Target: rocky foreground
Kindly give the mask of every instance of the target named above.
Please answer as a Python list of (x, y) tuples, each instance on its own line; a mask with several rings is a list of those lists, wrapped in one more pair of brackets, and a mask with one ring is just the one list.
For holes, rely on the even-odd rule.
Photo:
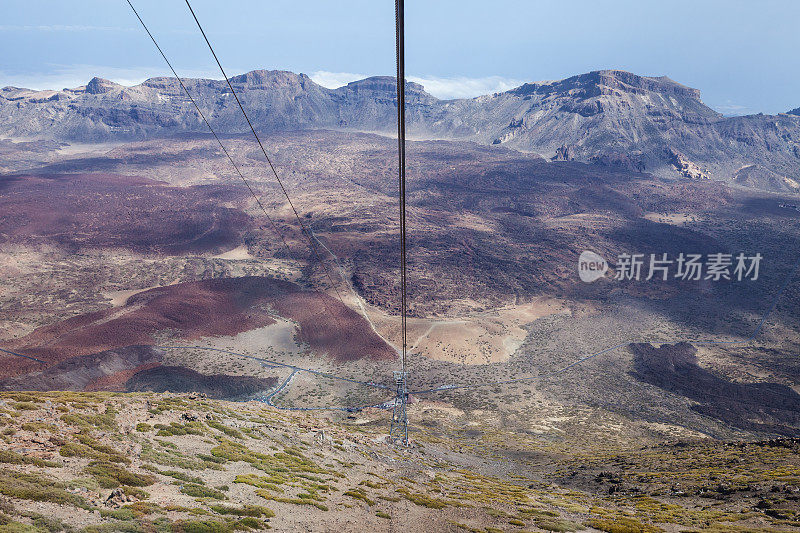
[(543, 441), (526, 450), (514, 448), (520, 436), (490, 430), (475, 422), (460, 428), (460, 418), (443, 407), (415, 405), (413, 415), (421, 424), (408, 450), (383, 443), (387, 413), (375, 411), (338, 419), (284, 412), (256, 403), (212, 401), (197, 395), (57, 393), (3, 393), (0, 397), (0, 529), (4, 531), (220, 531), (275, 529), (285, 531), (520, 531), (524, 530), (637, 532), (678, 531), (778, 531), (799, 528), (800, 444), (790, 439), (752, 443), (721, 443), (711, 440), (593, 450), (550, 447)]

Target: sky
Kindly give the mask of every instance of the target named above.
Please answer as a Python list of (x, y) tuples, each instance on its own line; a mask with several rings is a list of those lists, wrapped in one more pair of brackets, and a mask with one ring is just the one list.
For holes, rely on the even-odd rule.
[[(617, 68), (643, 75), (665, 76), (701, 90), (703, 102), (724, 114), (777, 113), (800, 107), (800, 30), (800, 3), (796, 0), (591, 0), (406, 0), (406, 73), (439, 98), (470, 97), (509, 89), (528, 81), (559, 79), (599, 69)], [(390, 0), (190, 0), (230, 75), (256, 69), (280, 69), (306, 73), (323, 86), (333, 87), (371, 75), (394, 74), (394, 2)], [(80, 86), (96, 75), (129, 85), (169, 72), (125, 0), (2, 0), (0, 10), (0, 84), (42, 89)], [(182, 0), (131, 0), (180, 74), (189, 77), (221, 77)]]

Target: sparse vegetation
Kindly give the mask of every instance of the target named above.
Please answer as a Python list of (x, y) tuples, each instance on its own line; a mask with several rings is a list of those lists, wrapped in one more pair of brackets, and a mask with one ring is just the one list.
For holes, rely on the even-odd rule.
[(52, 461), (48, 461), (35, 457), (25, 456), (9, 450), (0, 449), (0, 463), (17, 464), (30, 464), (41, 468), (52, 467), (56, 467), (59, 465)]
[[(357, 507), (371, 508), (372, 527), (395, 516), (396, 505), (403, 500), (413, 503), (421, 513), (435, 513), (453, 507), (469, 507), (469, 519), (452, 522), (461, 530), (483, 532), (521, 528), (568, 533), (588, 527), (614, 533), (657, 533), (663, 523), (711, 531), (747, 531), (748, 519), (762, 519), (778, 527), (800, 522), (791, 490), (800, 480), (800, 470), (795, 453), (796, 443), (725, 446), (710, 442), (638, 450), (628, 455), (618, 452), (568, 456), (556, 465), (550, 477), (582, 483), (600, 491), (572, 490), (521, 476), (496, 477), (454, 467), (442, 458), (428, 457), (422, 447), (407, 453), (405, 465), (416, 463), (421, 468), (417, 473), (406, 465), (400, 473), (382, 465), (378, 475), (369, 452), (375, 433), (365, 429), (361, 442), (349, 435), (347, 451), (337, 450), (335, 441), (345, 442), (342, 434), (335, 434), (333, 447), (319, 446), (307, 437), (297, 437), (295, 427), (304, 423), (302, 416), (284, 422), (277, 413), (261, 433), (262, 439), (237, 438), (215, 427), (213, 439), (192, 422), (174, 424), (156, 419), (149, 430), (127, 433), (61, 420), (68, 431), (56, 431), (51, 437), (68, 470), (79, 476), (63, 480), (21, 470), (66, 468), (53, 461), (0, 449), (0, 494), (18, 501), (37, 501), (99, 509), (105, 522), (92, 525), (87, 531), (224, 531), (265, 529), (291, 506), (303, 506), (309, 513), (346, 512)], [(50, 520), (27, 511), (0, 505), (0, 518), (11, 531), (32, 528), (49, 531), (69, 531), (69, 515)], [(754, 492), (768, 482), (769, 486), (750, 506), (733, 509), (727, 504), (688, 506), (680, 500), (692, 497), (721, 502)], [(155, 504), (142, 486), (158, 493), (160, 502), (166, 493), (196, 498), (194, 507)], [(226, 408), (215, 407), (217, 422), (225, 427), (255, 416), (245, 412), (231, 419)], [(10, 430), (28, 424), (37, 411), (22, 411), (18, 417), (8, 417)], [(223, 469), (241, 468), (232, 463), (245, 463), (259, 472), (233, 475), (234, 488)], [(122, 490), (118, 508), (99, 505), (113, 487)], [(86, 404), (81, 414), (92, 417), (107, 407)], [(679, 482), (684, 495), (672, 497), (668, 491)], [(480, 438), (484, 443), (496, 434), (482, 427)], [(498, 430), (498, 442), (508, 446), (510, 436)], [(226, 500), (244, 496), (246, 504), (222, 504)], [(141, 455), (120, 452), (131, 449), (132, 442), (141, 447)], [(681, 470), (680, 462), (692, 462), (692, 471)], [(650, 492), (630, 490), (638, 484)], [(384, 448), (372, 448), (383, 454), (392, 452)], [(467, 444), (473, 436), (457, 437)], [(161, 407), (180, 405), (170, 400)], [(258, 499), (274, 509), (257, 505)]]
[(181, 484), (180, 492), (189, 496), (200, 498), (208, 498), (218, 500), (226, 500), (227, 496), (223, 492), (200, 484), (187, 483), (182, 485)]
[(62, 484), (51, 478), (45, 476), (0, 469), (0, 494), (13, 498), (24, 500), (47, 502), (83, 507), (87, 506), (85, 500), (79, 496), (68, 492), (64, 489)]
[(155, 481), (154, 476), (133, 473), (116, 464), (103, 462), (92, 462), (86, 467), (85, 471), (96, 479), (100, 486), (106, 488), (114, 488), (123, 485), (134, 487), (140, 487), (152, 485)]

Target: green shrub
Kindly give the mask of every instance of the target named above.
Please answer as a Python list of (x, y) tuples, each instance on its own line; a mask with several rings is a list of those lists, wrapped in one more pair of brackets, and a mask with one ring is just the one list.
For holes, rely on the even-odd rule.
[(156, 450), (149, 444), (142, 445), (142, 452), (141, 457), (143, 461), (147, 461), (165, 466), (181, 468), (188, 470), (203, 470), (208, 469), (221, 470), (222, 468), (217, 461), (208, 460), (203, 456), (198, 456), (199, 459), (188, 458), (176, 451), (169, 451), (165, 452)]
[(21, 425), (21, 429), (28, 431), (34, 432), (42, 430), (46, 430), (52, 433), (57, 432), (57, 428), (53, 425), (48, 423), (42, 422), (26, 422)]
[(11, 391), (8, 392), (4, 392), (0, 394), (0, 398), (4, 399), (13, 400), (19, 402), (30, 402), (35, 403), (43, 401), (36, 396), (25, 392)]
[(82, 507), (87, 507), (85, 500), (79, 496), (70, 493), (63, 489), (63, 485), (55, 480), (48, 477), (11, 471), (0, 470), (0, 494), (13, 498), (34, 501), (44, 501), (59, 504), (65, 504)]
[[(93, 454), (88, 457), (101, 461), (130, 464), (130, 460), (126, 457), (118, 452), (110, 446), (102, 444), (92, 438), (88, 435), (79, 433), (76, 437), (81, 444), (91, 449)], [(81, 455), (85, 457), (87, 455)]]
[(135, 514), (133, 510), (128, 508), (123, 508), (119, 509), (110, 510), (106, 509), (101, 509), (100, 512), (101, 516), (105, 518), (112, 518), (118, 520), (124, 520), (122, 521), (132, 520), (135, 518)]
[(155, 480), (154, 476), (133, 473), (118, 465), (112, 463), (102, 462), (94, 462), (86, 467), (85, 471), (93, 476), (103, 488), (114, 488), (123, 485), (134, 487), (148, 486), (153, 484)]
[(61, 418), (65, 423), (75, 426), (85, 428), (96, 428), (109, 431), (117, 429), (116, 418), (116, 412), (111, 405), (107, 405), (104, 413), (100, 414), (71, 413), (63, 415)]
[(56, 467), (59, 465), (51, 461), (47, 461), (39, 458), (25, 456), (9, 450), (4, 450), (0, 449), (0, 463), (19, 464), (28, 464), (40, 467)]
[(60, 520), (56, 518), (48, 517), (32, 512), (25, 512), (21, 514), (31, 519), (34, 527), (39, 531), (45, 531), (55, 533), (65, 531), (72, 531), (71, 527)]
[(658, 527), (643, 523), (633, 518), (623, 517), (616, 517), (613, 519), (598, 519), (600, 518), (590, 519), (587, 523), (587, 525), (608, 533), (662, 533), (664, 530)]
[(239, 439), (243, 439), (244, 437), (241, 432), (237, 430), (224, 425), (216, 421), (212, 420), (208, 420), (206, 423), (208, 426), (221, 432), (228, 436)]
[(37, 410), (40, 408), (35, 403), (29, 402), (11, 402), (11, 406), (18, 410)]
[(232, 524), (212, 519), (206, 520), (190, 520), (180, 521), (173, 524), (172, 528), (175, 533), (230, 533), (233, 529)]
[(192, 476), (188, 474), (178, 471), (171, 470), (163, 471), (159, 471), (156, 469), (155, 471), (160, 474), (166, 476), (171, 477), (184, 482), (197, 484), (200, 485), (205, 485), (205, 481), (201, 478), (196, 476)]
[(256, 494), (266, 499), (282, 503), (287, 503), (299, 505), (311, 505), (323, 511), (329, 511), (328, 507), (321, 503), (308, 498), (288, 498), (275, 496), (263, 489), (255, 490)]
[(578, 525), (562, 519), (554, 518), (548, 518), (544, 517), (542, 518), (537, 518), (534, 522), (537, 527), (546, 531), (561, 532), (563, 533), (577, 531), (582, 528)]
[(202, 485), (191, 483), (181, 485), (180, 492), (189, 496), (200, 498), (210, 498), (219, 500), (223, 500), (227, 499), (226, 495), (221, 491)]
[(366, 496), (366, 492), (362, 489), (352, 489), (345, 492), (344, 491), (344, 495), (349, 496), (349, 497), (363, 501), (368, 505), (371, 506), (375, 504), (375, 501)]
[(448, 506), (448, 502), (430, 497), (424, 494), (418, 493), (412, 493), (406, 489), (396, 489), (398, 493), (403, 495), (406, 499), (420, 506), (435, 509), (441, 509)]
[(191, 422), (184, 425), (174, 422), (169, 425), (161, 424), (155, 424), (154, 428), (159, 430), (157, 436), (165, 437), (174, 436), (180, 436), (189, 434), (194, 435), (203, 435), (202, 427), (199, 422)]
[(224, 505), (216, 504), (209, 507), (215, 512), (222, 515), (229, 515), (253, 517), (258, 518), (263, 517), (268, 518), (276, 516), (273, 511), (265, 507), (252, 505), (245, 505), (242, 507), (229, 507)]
[(137, 518), (146, 515), (157, 513), (164, 511), (164, 509), (159, 505), (155, 503), (144, 501), (139, 501), (127, 505), (123, 507), (126, 509), (130, 509), (134, 514)]

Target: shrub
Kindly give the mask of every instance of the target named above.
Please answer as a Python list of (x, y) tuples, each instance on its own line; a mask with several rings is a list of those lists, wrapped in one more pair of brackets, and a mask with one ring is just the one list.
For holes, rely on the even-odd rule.
[(398, 489), (396, 492), (400, 493), (408, 500), (420, 506), (435, 509), (441, 509), (448, 506), (448, 502), (430, 497), (420, 493), (412, 493), (406, 489)]
[(216, 504), (209, 507), (215, 512), (222, 515), (229, 515), (253, 517), (258, 518), (263, 517), (268, 518), (276, 516), (273, 511), (265, 507), (252, 505), (246, 505), (242, 507), (229, 507), (224, 505)]
[(190, 520), (180, 521), (173, 524), (173, 531), (176, 533), (228, 533), (232, 531), (232, 525), (228, 523), (209, 519), (207, 520)]
[(582, 528), (574, 523), (562, 519), (552, 518), (540, 518), (535, 520), (535, 523), (537, 527), (546, 531), (561, 532), (563, 533), (576, 531)]
[(11, 402), (11, 406), (18, 410), (36, 410), (39, 408), (35, 403), (29, 402)]
[(348, 496), (355, 499), (358, 499), (365, 502), (367, 505), (371, 506), (375, 504), (375, 501), (367, 497), (366, 492), (362, 489), (352, 489), (345, 492), (344, 491), (344, 495)]
[(665, 530), (648, 524), (644, 524), (635, 519), (626, 517), (616, 517), (612, 520), (608, 519), (591, 519), (586, 523), (590, 526), (609, 533), (659, 533)]
[(183, 425), (173, 421), (170, 425), (160, 424), (155, 424), (154, 428), (159, 430), (157, 436), (165, 437), (174, 436), (180, 436), (189, 434), (194, 435), (202, 435), (203, 433), (202, 428), (199, 422), (193, 422)]
[(148, 461), (165, 466), (181, 468), (188, 470), (203, 470), (208, 469), (221, 470), (222, 468), (218, 462), (214, 461), (208, 460), (203, 456), (198, 456), (199, 460), (188, 458), (177, 452), (167, 452), (155, 450), (149, 443), (142, 446), (142, 452), (141, 457), (143, 461)]
[(182, 472), (171, 470), (166, 471), (162, 471), (158, 472), (162, 475), (167, 476), (186, 482), (200, 485), (204, 485), (205, 481), (201, 478), (196, 476), (192, 476)]
[(111, 405), (107, 405), (104, 413), (100, 414), (71, 413), (63, 415), (61, 418), (65, 423), (75, 426), (85, 428), (91, 428), (93, 427), (109, 431), (117, 429), (116, 420), (116, 412)]
[(221, 491), (202, 485), (191, 483), (189, 483), (181, 486), (180, 492), (189, 496), (200, 498), (210, 498), (219, 500), (223, 500), (227, 499), (226, 495)]
[(105, 488), (113, 488), (121, 485), (125, 485), (133, 487), (147, 486), (152, 485), (155, 481), (154, 476), (133, 473), (115, 464), (104, 462), (94, 462), (86, 467), (85, 471), (95, 477), (100, 485)]
[(208, 420), (206, 423), (208, 426), (221, 432), (228, 436), (239, 439), (243, 439), (244, 437), (241, 432), (237, 430), (224, 425), (216, 421), (212, 420)]
[(40, 467), (57, 467), (59, 464), (34, 457), (24, 456), (13, 451), (0, 449), (0, 463), (19, 464), (28, 464)]
[(122, 454), (120, 454), (110, 446), (102, 444), (85, 434), (78, 434), (76, 437), (79, 442), (85, 446), (89, 447), (94, 452), (95, 459), (103, 461), (130, 464), (130, 460)]
[(34, 501), (44, 501), (59, 504), (65, 504), (87, 508), (85, 500), (79, 496), (69, 493), (63, 489), (61, 484), (52, 478), (30, 474), (0, 470), (0, 494), (13, 498)]

